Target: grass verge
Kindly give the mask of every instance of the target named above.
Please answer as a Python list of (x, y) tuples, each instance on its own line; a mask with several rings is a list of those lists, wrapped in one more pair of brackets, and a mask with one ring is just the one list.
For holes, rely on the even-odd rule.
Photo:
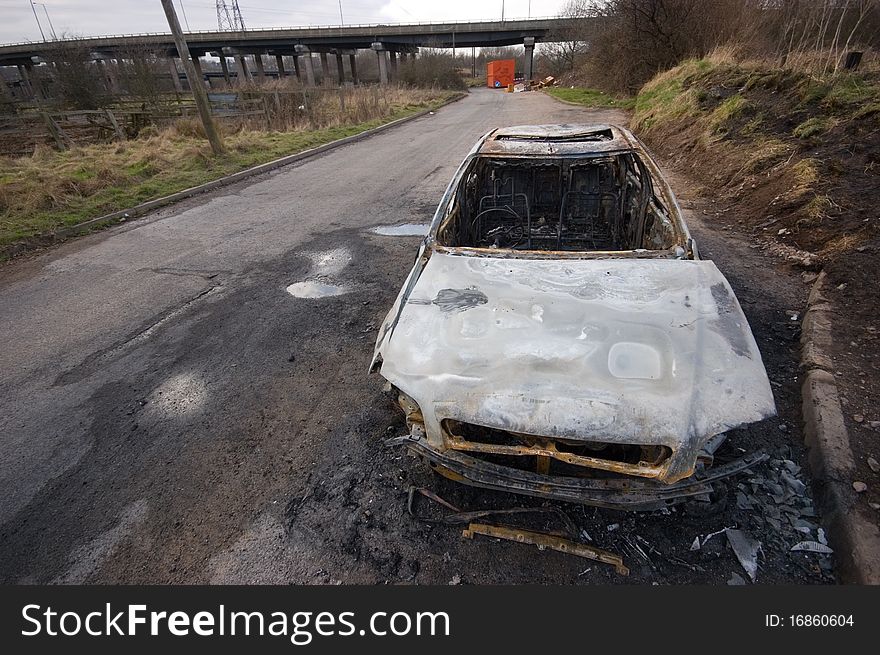
[(546, 93), (562, 101), (594, 108), (617, 108), (629, 110), (633, 109), (635, 105), (635, 98), (628, 98), (616, 97), (595, 89), (579, 87), (549, 87), (544, 89)]
[(264, 163), (368, 130), (426, 109), (436, 108), (456, 93), (439, 91), (431, 94), (419, 93), (410, 101), (390, 105), (383, 116), (361, 122), (324, 127), (319, 129), (273, 132), (241, 128), (226, 128), (224, 138), (227, 151), (222, 157), (213, 156), (196, 123), (184, 120), (172, 127), (131, 141), (76, 147), (62, 153), (40, 146), (31, 157), (0, 160), (0, 248), (33, 238), (51, 235), (55, 230), (174, 193)]

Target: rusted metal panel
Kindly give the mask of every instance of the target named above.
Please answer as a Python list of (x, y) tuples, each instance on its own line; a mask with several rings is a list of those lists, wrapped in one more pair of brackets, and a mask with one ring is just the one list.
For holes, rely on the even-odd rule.
[(625, 566), (621, 557), (613, 553), (581, 543), (576, 542), (554, 535), (516, 528), (478, 523), (472, 523), (463, 532), (463, 538), (471, 538), (476, 534), (528, 544), (534, 545), (541, 549), (547, 548), (560, 552), (574, 555), (613, 566), (618, 574), (625, 576), (629, 575), (629, 569)]

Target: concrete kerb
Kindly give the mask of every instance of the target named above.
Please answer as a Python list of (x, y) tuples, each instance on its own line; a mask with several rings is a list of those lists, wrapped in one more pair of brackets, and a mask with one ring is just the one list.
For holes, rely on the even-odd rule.
[[(343, 138), (291, 155), (258, 165), (230, 175), (122, 210), (117, 211), (67, 227), (60, 228), (47, 237), (51, 242), (59, 241), (125, 220), (140, 217), (154, 210), (215, 189), (301, 161), (336, 148), (368, 138), (376, 134), (422, 117), (438, 109), (466, 97), (467, 93), (460, 93), (446, 100), (436, 107), (418, 112), (348, 137)], [(35, 247), (42, 247), (49, 244), (44, 242), (36, 246), (30, 246), (26, 243), (13, 244), (0, 250), (0, 255), (10, 255), (19, 254)]]
[(802, 398), (805, 442), (808, 448), (808, 461), (819, 498), (822, 516), (828, 532), (830, 544), (834, 550), (840, 580), (847, 583), (866, 584), (880, 584), (880, 529), (858, 511), (856, 493), (851, 486), (855, 469), (855, 463), (833, 373), (830, 352), (833, 335), (834, 308), (826, 293), (826, 276), (823, 271), (814, 283), (802, 323), (802, 347), (801, 364), (805, 371), (802, 389)]

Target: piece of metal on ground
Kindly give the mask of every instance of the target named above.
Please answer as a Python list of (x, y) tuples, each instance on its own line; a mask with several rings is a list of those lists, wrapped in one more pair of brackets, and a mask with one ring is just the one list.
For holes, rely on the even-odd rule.
[[(413, 486), (408, 490), (407, 510), (410, 515), (424, 522), (449, 525), (468, 524), (462, 536), (471, 538), (474, 533), (535, 545), (542, 549), (546, 548), (575, 555), (614, 566), (620, 575), (628, 575), (629, 570), (623, 563), (623, 559), (619, 556), (574, 540), (578, 534), (577, 526), (571, 518), (558, 507), (522, 507), (468, 511), (463, 511), (427, 488)], [(565, 525), (565, 530), (572, 539), (568, 539), (558, 533), (546, 533), (514, 527), (492, 525), (475, 522), (475, 520), (493, 516), (517, 514), (550, 514), (556, 516)], [(438, 519), (431, 519), (417, 515), (414, 510), (414, 503), (417, 493), (454, 512)]]
[[(550, 506), (534, 507), (520, 507), (467, 511), (463, 511), (426, 488), (418, 487), (410, 487), (408, 494), (407, 510), (410, 515), (419, 520), (429, 523), (452, 525), (467, 524), (475, 520), (493, 516), (535, 514), (549, 514), (557, 517), (564, 526), (566, 532), (574, 539), (579, 533), (578, 529), (571, 517), (559, 508)], [(419, 516), (414, 509), (414, 500), (417, 493), (451, 510), (454, 513), (435, 519)]]
[(522, 529), (478, 523), (470, 523), (461, 535), (466, 538), (472, 538), (476, 534), (534, 545), (541, 549), (549, 548), (556, 551), (581, 557), (614, 566), (617, 573), (625, 576), (629, 574), (629, 569), (625, 566), (621, 557), (610, 552), (579, 543), (557, 536)]

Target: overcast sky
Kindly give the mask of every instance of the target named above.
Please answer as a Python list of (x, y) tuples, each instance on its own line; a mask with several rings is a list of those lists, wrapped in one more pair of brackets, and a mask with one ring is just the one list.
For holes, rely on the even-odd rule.
[[(500, 19), (503, 3), (506, 18), (526, 17), (530, 10), (533, 17), (557, 15), (566, 0), (446, 0), (342, 0), (343, 23), (411, 22), (441, 20)], [(50, 20), (56, 34), (83, 36), (148, 32), (168, 32), (167, 25), (159, 0), (46, 0), (45, 3), (35, 3), (36, 12), (47, 38), (51, 38)], [(238, 0), (247, 28), (311, 25), (340, 25), (339, 0)], [(41, 39), (40, 31), (29, 0), (0, 0), (0, 44)], [(217, 28), (215, 0), (174, 0), (181, 23), (192, 30), (208, 30)]]

